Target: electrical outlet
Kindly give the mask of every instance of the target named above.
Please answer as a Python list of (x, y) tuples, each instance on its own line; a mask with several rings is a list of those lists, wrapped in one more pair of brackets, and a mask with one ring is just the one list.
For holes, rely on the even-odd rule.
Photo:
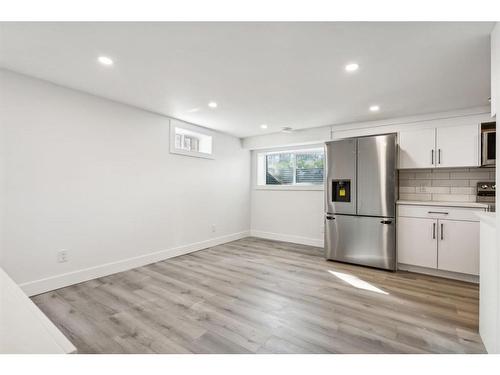
[(68, 254), (67, 250), (62, 250), (57, 253), (57, 260), (59, 263), (63, 263), (68, 261)]
[(216, 231), (216, 226), (217, 225), (213, 224), (211, 226), (212, 233), (215, 233)]

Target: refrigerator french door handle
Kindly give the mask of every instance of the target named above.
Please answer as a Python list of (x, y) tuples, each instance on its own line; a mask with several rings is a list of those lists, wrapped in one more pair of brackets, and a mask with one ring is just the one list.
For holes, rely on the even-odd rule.
[(432, 149), (431, 152), (431, 165), (434, 165), (434, 149)]
[(441, 149), (438, 149), (438, 164), (441, 164)]
[(433, 223), (433, 237), (431, 238), (436, 239), (436, 223)]
[(440, 225), (440, 239), (443, 240), (444, 240), (444, 225), (442, 222)]

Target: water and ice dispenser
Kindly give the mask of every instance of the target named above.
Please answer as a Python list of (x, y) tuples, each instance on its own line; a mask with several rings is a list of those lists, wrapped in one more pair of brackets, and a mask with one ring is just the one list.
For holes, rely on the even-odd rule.
[(335, 202), (350, 202), (351, 200), (351, 180), (333, 180), (332, 183), (332, 201)]

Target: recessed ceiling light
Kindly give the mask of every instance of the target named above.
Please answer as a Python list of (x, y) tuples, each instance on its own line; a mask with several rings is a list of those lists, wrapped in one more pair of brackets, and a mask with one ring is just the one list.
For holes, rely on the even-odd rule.
[(359, 69), (359, 65), (356, 63), (350, 63), (345, 66), (345, 70), (348, 72), (353, 72)]
[(267, 124), (262, 124), (259, 126), (263, 129), (267, 129), (268, 128)]
[(369, 107), (369, 110), (373, 112), (376, 112), (380, 110), (380, 107), (377, 105), (373, 105)]
[(218, 106), (216, 102), (212, 101), (208, 103), (208, 106), (211, 108), (217, 108), (217, 106)]
[(98, 62), (102, 64), (102, 65), (109, 66), (113, 65), (113, 60), (110, 58), (106, 56), (99, 56), (98, 58)]

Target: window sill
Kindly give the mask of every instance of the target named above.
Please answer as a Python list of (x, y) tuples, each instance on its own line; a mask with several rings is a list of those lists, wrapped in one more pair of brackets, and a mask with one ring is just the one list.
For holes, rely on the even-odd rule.
[(208, 154), (194, 151), (190, 151), (179, 149), (172, 149), (171, 148), (170, 153), (180, 155), (194, 157), (208, 159), (214, 159), (214, 158), (213, 154)]
[(255, 187), (254, 185), (254, 190), (282, 190), (295, 191), (324, 191), (324, 186), (322, 185), (289, 185), (291, 186), (283, 185), (256, 185)]

